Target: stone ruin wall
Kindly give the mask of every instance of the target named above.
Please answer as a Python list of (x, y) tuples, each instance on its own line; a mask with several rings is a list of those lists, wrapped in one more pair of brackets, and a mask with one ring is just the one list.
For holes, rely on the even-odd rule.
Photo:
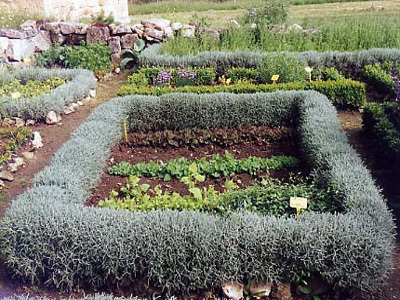
[(96, 16), (103, 12), (105, 16), (112, 15), (115, 19), (116, 22), (125, 23), (129, 22), (128, 5), (128, 0), (0, 0), (0, 9), (9, 9), (10, 11), (17, 10), (26, 13), (35, 13), (43, 16), (47, 18), (52, 18), (58, 20), (71, 21), (77, 21), (83, 18), (91, 18)]

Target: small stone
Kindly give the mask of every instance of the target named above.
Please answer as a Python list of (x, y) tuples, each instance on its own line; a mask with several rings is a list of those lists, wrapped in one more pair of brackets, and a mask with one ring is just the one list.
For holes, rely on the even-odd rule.
[(121, 25), (123, 26), (117, 26), (119, 27), (112, 28), (112, 35), (123, 35), (132, 33), (132, 31), (131, 27), (126, 25)]
[(72, 113), (75, 112), (75, 109), (73, 105), (71, 103), (71, 105), (67, 107), (64, 111), (64, 115), (65, 114), (67, 115)]
[[(79, 107), (80, 105), (77, 103), (72, 103), (71, 106), (75, 108)], [(78, 100), (78, 102), (79, 102), (79, 101)]]
[(10, 181), (10, 182), (14, 180), (14, 178), (12, 174), (10, 172), (6, 171), (0, 171), (0, 180), (6, 181)]
[(174, 36), (174, 32), (172, 28), (171, 27), (167, 27), (164, 29), (164, 33), (167, 38), (173, 38)]
[(288, 31), (293, 31), (291, 30), (298, 32), (303, 32), (303, 30), (302, 26), (301, 26), (297, 24), (294, 24), (288, 27)]
[(178, 31), (182, 28), (182, 24), (178, 22), (175, 22), (174, 24), (173, 22), (171, 26), (174, 31)]
[(85, 104), (81, 101), (77, 101), (76, 105), (77, 104), (78, 106), (82, 106)]
[(255, 298), (266, 297), (270, 295), (272, 285), (268, 282), (262, 282), (252, 281), (249, 288), (250, 295), (251, 293)]
[(165, 28), (171, 25), (171, 24), (170, 20), (157, 18), (151, 18), (153, 19), (149, 19), (141, 21), (141, 23), (144, 27), (153, 28), (154, 28), (161, 31)]
[(29, 126), (37, 124), (36, 123), (36, 121), (31, 119), (28, 119), (26, 122), (26, 126)]
[(33, 132), (34, 139), (32, 141), (32, 145), (34, 149), (38, 149), (43, 147), (43, 144), (41, 134), (39, 132), (35, 131), (36, 132)]
[(115, 72), (116, 74), (120, 74), (121, 70), (118, 66), (115, 70)]
[(226, 282), (222, 284), (222, 289), (225, 296), (230, 299), (238, 300), (243, 298), (244, 296), (244, 285), (238, 282), (237, 282), (229, 281), (231, 282)]
[(1, 191), (4, 187), (5, 189), (5, 185), (4, 182), (0, 180), (0, 189)]
[(12, 126), (15, 124), (15, 120), (13, 120), (10, 118), (5, 118), (3, 121), (4, 124)]
[(14, 159), (14, 163), (10, 163), (9, 166), (10, 171), (15, 173), (16, 172), (17, 172), (20, 167), (25, 164), (25, 162), (23, 158), (22, 157), (18, 157)]
[(91, 98), (95, 98), (96, 96), (96, 90), (91, 90), (89, 91), (89, 95)]
[(283, 283), (279, 282), (275, 285), (277, 286), (276, 297), (277, 299), (282, 300), (288, 300), (292, 299), (291, 289), (290, 288), (290, 284), (288, 283)]
[[(62, 119), (60, 115), (57, 115), (57, 122), (60, 122)], [(63, 125), (61, 123), (58, 125)]]
[(85, 97), (82, 101), (85, 103), (90, 102), (92, 98), (90, 96), (86, 96), (88, 97)]
[(53, 111), (51, 111), (47, 114), (46, 119), (46, 123), (50, 125), (53, 124), (57, 123), (58, 122), (58, 118), (56, 113)]
[(109, 48), (110, 48), (112, 53), (114, 54), (116, 53), (120, 53), (121, 51), (121, 38), (118, 36), (113, 36), (115, 37), (111, 37), (108, 42)]
[(147, 27), (145, 34), (146, 39), (151, 41), (151, 40), (155, 39), (156, 40), (162, 41), (163, 39), (164, 34), (163, 31), (155, 29), (148, 29)]
[(31, 152), (23, 152), (22, 155), (25, 159), (30, 160), (34, 159), (34, 154)]
[(15, 119), (15, 126), (18, 128), (25, 126), (25, 121), (23, 119), (19, 118), (15, 118), (14, 121)]

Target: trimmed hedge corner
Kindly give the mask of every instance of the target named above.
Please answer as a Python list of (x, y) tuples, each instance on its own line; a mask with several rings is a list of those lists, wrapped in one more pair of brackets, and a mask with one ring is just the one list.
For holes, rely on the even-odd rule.
[(119, 96), (134, 95), (150, 95), (159, 96), (164, 94), (173, 92), (180, 93), (194, 93), (198, 94), (226, 92), (240, 94), (245, 93), (268, 92), (272, 92), (280, 90), (315, 90), (327, 96), (337, 108), (356, 109), (362, 107), (366, 102), (366, 92), (364, 83), (351, 80), (344, 79), (336, 81), (332, 80), (324, 81), (300, 82), (273, 84), (258, 84), (260, 85), (246, 83), (246, 84), (221, 85), (213, 86), (186, 86), (174, 88), (166, 86), (162, 87), (136, 87), (133, 85), (126, 85), (122, 86), (118, 93)]
[[(33, 187), (13, 201), (0, 225), (0, 238), (1, 252), (9, 269), (16, 278), (32, 283), (44, 283), (49, 286), (67, 290), (84, 285), (94, 288), (119, 284), (134, 284), (137, 278), (146, 280), (170, 294), (190, 292), (220, 286), (222, 281), (231, 280), (243, 281), (251, 280), (292, 281), (300, 269), (319, 273), (331, 283), (340, 287), (376, 290), (386, 279), (391, 270), (394, 245), (394, 226), (392, 218), (370, 174), (360, 158), (348, 143), (345, 133), (341, 132), (335, 109), (326, 97), (315, 91), (301, 92), (292, 91), (268, 94), (242, 95), (225, 94), (207, 95), (173, 94), (159, 97), (139, 96), (114, 99), (95, 109), (84, 124), (79, 127), (53, 158), (50, 165), (36, 176)], [(132, 129), (145, 131), (155, 128), (175, 129), (185, 127), (234, 126), (242, 124), (271, 126), (295, 122), (299, 130), (304, 157), (309, 163), (317, 180), (336, 183), (343, 200), (344, 214), (321, 214), (306, 212), (296, 218), (275, 218), (245, 212), (224, 218), (196, 212), (156, 211), (140, 213), (85, 207), (84, 203), (99, 180), (111, 147), (122, 138), (122, 123), (127, 114), (131, 116)]]
[(54, 111), (60, 114), (70, 104), (80, 100), (87, 96), (90, 90), (96, 88), (96, 79), (92, 72), (85, 70), (67, 70), (55, 69), (51, 70), (38, 68), (32, 68), (28, 69), (24, 69), (11, 72), (0, 72), (0, 82), (11, 82), (14, 78), (22, 81), (35, 80), (45, 80), (54, 77), (59, 77), (68, 78), (68, 82), (56, 88), (49, 93), (30, 98), (15, 99), (6, 97), (0, 97), (0, 118), (9, 117), (20, 117), (26, 119), (34, 119), (36, 120), (45, 118), (49, 111)]

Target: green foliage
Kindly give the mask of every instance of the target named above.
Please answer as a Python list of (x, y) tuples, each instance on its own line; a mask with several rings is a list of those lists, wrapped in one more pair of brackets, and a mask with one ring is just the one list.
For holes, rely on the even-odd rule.
[(124, 49), (122, 52), (122, 56), (121, 67), (125, 69), (130, 69), (134, 67), (137, 63), (139, 54), (143, 51), (146, 45), (145, 41), (141, 39), (139, 39), (134, 45), (134, 49)]
[(74, 69), (77, 68), (87, 69), (93, 71), (105, 71), (110, 70), (112, 65), (110, 60), (111, 50), (106, 44), (89, 43), (87, 44), (82, 41), (81, 45), (72, 47), (64, 46), (65, 47), (54, 46), (40, 54), (37, 59), (37, 65), (41, 67), (46, 67), (61, 66)]
[(246, 126), (242, 127), (229, 129), (217, 128), (213, 128), (206, 130), (194, 128), (188, 128), (176, 131), (167, 130), (154, 132), (144, 133), (132, 132), (129, 136), (129, 145), (133, 147), (138, 146), (167, 147), (195, 147), (213, 144), (226, 147), (245, 142), (252, 142), (260, 145), (269, 143), (272, 141), (283, 139), (292, 141), (296, 139), (295, 132), (290, 128), (286, 127), (272, 128), (264, 126), (254, 127), (256, 126)]
[(232, 68), (227, 71), (227, 77), (231, 79), (233, 83), (237, 83), (241, 82), (246, 81), (250, 83), (259, 83), (259, 74), (258, 70), (254, 69), (244, 68)]
[(369, 103), (365, 106), (363, 116), (363, 127), (366, 132), (374, 137), (375, 143), (381, 150), (383, 154), (382, 158), (396, 162), (400, 162), (400, 126), (399, 128), (400, 120), (396, 104), (395, 102), (381, 104), (377, 103)]
[(280, 0), (265, 0), (262, 6), (258, 8), (252, 8), (254, 7), (249, 8), (247, 13), (244, 18), (244, 22), (248, 24), (255, 24), (258, 26), (253, 30), (258, 31), (259, 28), (265, 27), (272, 24), (283, 24), (287, 20), (288, 14), (288, 2)]
[(372, 84), (378, 91), (391, 94), (391, 96), (395, 96), (396, 90), (394, 86), (392, 77), (389, 71), (390, 70), (385, 70), (381, 64), (375, 64), (373, 65), (368, 65), (364, 67), (364, 76), (365, 80)]
[(166, 163), (151, 161), (147, 163), (138, 163), (133, 165), (128, 162), (123, 162), (113, 166), (108, 169), (109, 174), (120, 176), (140, 176), (161, 178), (165, 181), (169, 181), (173, 178), (180, 179), (189, 175), (191, 165), (195, 164), (199, 174), (216, 178), (242, 173), (246, 173), (254, 175), (264, 170), (280, 170), (284, 168), (294, 168), (298, 163), (297, 158), (286, 156), (273, 156), (269, 158), (251, 157), (241, 159), (237, 159), (227, 151), (223, 157), (217, 154), (212, 155), (210, 158), (204, 157), (198, 160), (190, 161), (183, 157), (170, 160)]
[[(257, 50), (271, 52), (290, 51), (288, 52), (317, 51), (323, 52), (330, 51), (351, 51), (376, 48), (400, 48), (400, 21), (396, 15), (377, 15), (369, 14), (342, 17), (320, 18), (307, 19), (300, 23), (305, 29), (319, 29), (316, 33), (303, 34), (302, 32), (291, 31), (283, 33), (270, 30), (264, 23), (268, 24), (269, 20), (264, 18), (258, 12), (252, 11), (253, 19), (261, 19), (250, 21), (262, 23), (254, 29), (244, 25), (239, 28), (231, 28), (223, 33), (220, 40), (212, 44), (206, 36), (188, 41), (180, 36), (163, 44), (161, 53), (177, 55), (197, 54), (206, 51), (222, 51)], [(267, 10), (266, 13), (273, 12), (271, 18), (275, 20), (275, 15), (280, 18), (279, 8), (286, 7), (278, 0), (277, 10)]]
[(307, 183), (299, 178), (291, 179), (289, 183), (283, 183), (277, 180), (269, 179), (261, 181), (261, 185), (250, 186), (244, 189), (237, 190), (233, 181), (227, 181), (225, 192), (218, 192), (211, 186), (201, 189), (195, 186), (197, 182), (202, 182), (205, 178), (199, 178), (199, 174), (194, 171), (192, 175), (198, 179), (193, 182), (189, 178), (188, 191), (188, 195), (182, 195), (176, 192), (163, 191), (158, 187), (151, 189), (148, 184), (139, 184), (140, 178), (133, 176), (129, 177), (125, 186), (121, 187), (119, 192), (112, 190), (109, 197), (99, 203), (100, 207), (105, 208), (136, 211), (149, 211), (157, 209), (166, 210), (190, 210), (221, 214), (225, 214), (234, 211), (246, 210), (272, 216), (289, 216), (294, 214), (295, 210), (289, 207), (289, 203), (290, 197), (304, 197), (308, 198), (308, 211), (327, 212), (334, 212), (340, 210), (340, 206), (338, 200), (338, 196), (334, 187), (330, 187), (322, 189), (317, 187), (315, 183)]
[(335, 68), (332, 67), (330, 68), (317, 69), (312, 71), (312, 75), (314, 80), (325, 80), (323, 81), (331, 80), (338, 81), (347, 79)]
[(188, 86), (175, 88), (167, 87), (143, 87), (137, 88), (130, 85), (123, 85), (118, 92), (120, 96), (137, 94), (146, 95), (161, 95), (174, 92), (185, 93), (207, 94), (224, 92), (241, 94), (244, 93), (271, 92), (281, 90), (315, 90), (327, 96), (337, 108), (356, 109), (361, 107), (365, 104), (366, 98), (366, 92), (364, 83), (351, 80), (341, 80), (337, 81), (329, 80), (327, 81), (297, 82), (274, 84), (263, 84), (257, 85), (249, 83), (242, 83), (231, 85), (203, 86)]
[(32, 134), (30, 130), (26, 127), (19, 128), (8, 128), (0, 129), (0, 140), (2, 141), (0, 144), (0, 165), (1, 165), (10, 161), (14, 152), (21, 146), (25, 143), (28, 142)]
[(68, 79), (64, 78), (54, 77), (43, 81), (35, 80), (29, 80), (25, 82), (21, 82), (20, 80), (16, 79), (11, 83), (4, 85), (0, 85), (0, 97), (10, 97), (14, 99), (18, 99), (22, 97), (27, 98), (38, 96), (42, 94), (46, 94), (50, 92), (54, 89), (66, 83)]
[[(395, 249), (394, 226), (392, 217), (370, 173), (355, 150), (349, 144), (345, 133), (341, 131), (336, 111), (326, 97), (314, 91), (294, 91), (269, 94), (243, 95), (224, 94), (224, 99), (212, 102), (207, 95), (186, 97), (185, 102), (175, 94), (170, 101), (156, 97), (137, 96), (113, 99), (96, 108), (65, 144), (54, 155), (50, 164), (34, 178), (32, 187), (12, 201), (0, 223), (0, 250), (7, 268), (16, 280), (55, 288), (61, 290), (75, 290), (84, 286), (94, 290), (112, 286), (133, 285), (140, 279), (153, 284), (167, 293), (180, 295), (220, 286), (223, 281), (233, 280), (243, 282), (254, 280), (283, 281), (292, 282), (299, 270), (312, 270), (321, 274), (327, 282), (341, 288), (354, 288), (369, 291), (377, 290), (384, 283), (393, 267), (392, 257)], [(275, 126), (295, 119), (304, 160), (309, 163), (317, 182), (335, 182), (343, 210), (342, 214), (328, 214), (305, 212), (295, 218), (278, 218), (249, 213), (241, 213), (220, 217), (200, 212), (174, 211), (131, 212), (87, 207), (85, 202), (101, 178), (110, 149), (123, 137), (121, 125), (127, 114), (133, 115), (138, 122), (135, 128), (170, 127), (168, 116), (186, 127), (198, 127), (207, 124), (211, 127), (236, 127), (239, 116), (246, 124)], [(225, 118), (222, 123), (220, 115), (211, 111), (205, 116), (202, 110), (193, 112), (193, 103), (198, 105), (215, 102), (215, 110), (224, 109)], [(169, 110), (168, 114), (159, 114), (158, 109)]]
[[(14, 89), (13, 82), (19, 82), (24, 84), (14, 84), (17, 91), (8, 96), (9, 90), (7, 94), (0, 98), (0, 117), (19, 117), (25, 119), (33, 119), (37, 120), (45, 118), (49, 111), (55, 111), (57, 114), (63, 112), (67, 106), (74, 102), (81, 100), (88, 95), (90, 90), (96, 88), (96, 79), (91, 71), (83, 70), (53, 69), (30, 68), (13, 70), (4, 73), (0, 71), (0, 91), (5, 85)], [(56, 86), (65, 81), (66, 83)], [(30, 98), (22, 97), (25, 96)]]

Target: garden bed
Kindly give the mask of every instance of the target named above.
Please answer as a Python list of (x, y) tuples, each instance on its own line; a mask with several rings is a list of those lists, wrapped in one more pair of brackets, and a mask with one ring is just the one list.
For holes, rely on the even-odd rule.
[[(59, 150), (48, 167), (36, 176), (34, 187), (13, 202), (1, 225), (1, 249), (9, 269), (17, 278), (32, 283), (41, 283), (61, 289), (68, 289), (87, 285), (93, 288), (123, 284), (134, 284), (138, 278), (143, 278), (166, 293), (188, 293), (204, 289), (217, 288), (225, 281), (239, 281), (266, 280), (270, 282), (293, 282), (299, 269), (319, 274), (333, 286), (375, 291), (385, 280), (391, 268), (394, 243), (393, 220), (369, 173), (356, 153), (349, 145), (345, 134), (340, 131), (335, 110), (324, 95), (314, 92), (280, 92), (269, 94), (240, 95), (228, 94), (206, 95), (176, 94), (153, 97), (138, 96), (115, 99), (97, 108), (66, 144)], [(343, 214), (323, 214), (306, 212), (295, 218), (277, 218), (248, 213), (239, 213), (223, 218), (199, 212), (175, 211), (130, 212), (83, 207), (101, 177), (110, 150), (123, 136), (122, 124), (126, 114), (130, 116), (130, 128), (135, 132), (147, 132), (155, 130), (179, 130), (192, 127), (208, 129), (218, 127), (235, 128), (242, 125), (265, 126), (294, 126), (298, 129), (303, 159), (313, 171), (316, 180), (322, 183), (336, 183), (343, 207)]]
[(96, 87), (96, 80), (92, 72), (84, 70), (51, 70), (35, 68), (30, 69), (16, 70), (11, 72), (7, 71), (0, 72), (0, 110), (0, 118), (18, 117), (26, 120), (30, 119), (35, 120), (43, 120), (47, 115), (51, 111), (58, 114), (62, 113), (72, 104), (82, 100), (89, 95), (90, 91)]

